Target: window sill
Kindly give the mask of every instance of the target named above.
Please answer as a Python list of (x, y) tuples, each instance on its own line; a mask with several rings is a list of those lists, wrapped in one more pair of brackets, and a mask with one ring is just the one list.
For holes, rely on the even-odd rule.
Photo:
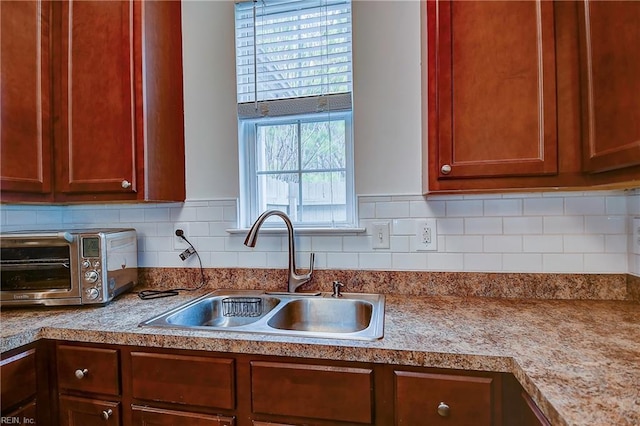
[[(331, 228), (306, 228), (302, 227), (296, 228), (294, 227), (295, 235), (345, 235), (358, 234), (366, 232), (366, 228), (359, 227)], [(287, 228), (283, 227), (262, 227), (259, 233), (276, 234), (287, 234)], [(230, 234), (246, 234), (249, 232), (249, 228), (230, 228), (225, 231)]]

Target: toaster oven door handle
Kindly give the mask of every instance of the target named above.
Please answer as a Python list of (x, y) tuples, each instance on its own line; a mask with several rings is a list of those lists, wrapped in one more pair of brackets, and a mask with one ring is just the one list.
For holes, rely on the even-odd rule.
[[(50, 232), (45, 231), (41, 232), (31, 232), (23, 234), (20, 234), (20, 236), (25, 236), (31, 239), (61, 239), (65, 240), (70, 243), (74, 242), (74, 238), (73, 234), (67, 231), (52, 231)], [(18, 235), (8, 235), (10, 237), (14, 237)]]

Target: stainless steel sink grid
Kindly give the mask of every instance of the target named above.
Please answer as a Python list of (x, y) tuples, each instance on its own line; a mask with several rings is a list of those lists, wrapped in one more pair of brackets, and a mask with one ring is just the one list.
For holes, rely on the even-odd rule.
[(217, 290), (190, 301), (139, 324), (142, 327), (163, 327), (196, 330), (241, 332), (247, 333), (287, 335), (303, 337), (366, 340), (375, 340), (383, 337), (384, 319), (384, 295), (357, 293), (342, 293), (340, 298), (332, 297), (330, 293), (272, 293), (250, 290)]

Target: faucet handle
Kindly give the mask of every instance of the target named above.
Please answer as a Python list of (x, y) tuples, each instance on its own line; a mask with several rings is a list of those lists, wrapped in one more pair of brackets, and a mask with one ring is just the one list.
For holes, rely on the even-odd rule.
[(333, 292), (332, 297), (336, 298), (338, 297), (342, 297), (341, 291), (341, 287), (344, 287), (344, 284), (339, 281), (333, 281)]

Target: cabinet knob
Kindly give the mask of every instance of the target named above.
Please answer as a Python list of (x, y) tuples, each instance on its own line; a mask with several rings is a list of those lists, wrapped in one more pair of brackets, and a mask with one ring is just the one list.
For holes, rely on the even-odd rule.
[(449, 174), (450, 173), (452, 169), (450, 165), (446, 164), (441, 167), (441, 173), (445, 175)]
[(450, 408), (446, 403), (442, 402), (439, 403), (437, 410), (438, 414), (442, 417), (448, 417), (450, 414)]
[(132, 186), (130, 182), (126, 180), (123, 180), (121, 184), (122, 188), (127, 189), (131, 187)]
[(78, 379), (82, 379), (87, 376), (89, 372), (88, 369), (84, 368), (86, 369), (79, 369), (75, 371), (75, 377)]
[(112, 409), (108, 409), (103, 411), (102, 411), (101, 415), (102, 419), (106, 421), (107, 420), (111, 417), (113, 413)]

